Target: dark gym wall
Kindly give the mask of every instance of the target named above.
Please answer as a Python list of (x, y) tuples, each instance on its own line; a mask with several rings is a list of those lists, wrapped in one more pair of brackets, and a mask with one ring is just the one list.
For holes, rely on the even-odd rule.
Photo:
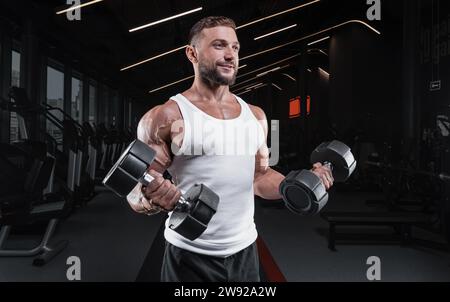
[(399, 28), (393, 27), (383, 31), (381, 37), (358, 23), (348, 28), (337, 31), (333, 36), (330, 48), (330, 101), (329, 114), (338, 134), (339, 138), (351, 144), (353, 139), (358, 135), (361, 139), (375, 142), (379, 144), (386, 140), (392, 140), (397, 137), (402, 127), (400, 114), (401, 110), (398, 105), (401, 98), (401, 66), (399, 62), (401, 47), (401, 30), (398, 36)]
[(317, 68), (315, 69), (311, 69), (308, 79), (308, 94), (311, 98), (311, 109), (310, 116), (307, 117), (309, 122), (308, 125), (310, 141), (312, 146), (310, 147), (316, 146), (322, 141), (333, 139), (333, 134), (330, 128), (329, 100), (330, 98), (329, 94), (330, 84), (330, 76), (325, 73), (329, 70), (329, 67), (322, 71)]
[[(448, 1), (436, 0), (438, 1), (420, 1), (418, 7), (418, 19), (414, 44), (418, 45), (416, 63), (416, 91), (419, 114), (419, 118), (418, 122), (421, 142), (420, 156), (422, 160), (423, 169), (427, 167), (431, 163), (436, 164), (435, 170), (449, 172), (450, 168), (449, 139), (441, 137), (442, 133), (436, 129), (436, 116), (445, 116), (450, 119), (450, 75), (448, 71), (450, 70), (450, 6)], [(441, 86), (437, 91), (430, 88), (431, 82), (440, 81)], [(447, 150), (444, 152), (439, 152), (439, 150)], [(439, 149), (439, 146), (444, 148)]]
[[(417, 86), (419, 93), (422, 114), (422, 125), (425, 126), (435, 123), (432, 117), (433, 115), (450, 113), (450, 103), (449, 99), (450, 95), (450, 89), (448, 84), (450, 81), (450, 75), (447, 70), (450, 70), (450, 17), (448, 1), (439, 1), (430, 2), (420, 2), (419, 24), (416, 35), (417, 45), (419, 45), (418, 60), (418, 81)], [(430, 91), (430, 82), (441, 80), (441, 90)]]

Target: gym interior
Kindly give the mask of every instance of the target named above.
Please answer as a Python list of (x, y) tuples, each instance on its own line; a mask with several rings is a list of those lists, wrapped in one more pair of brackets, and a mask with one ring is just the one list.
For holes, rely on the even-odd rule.
[[(130, 143), (136, 139), (138, 124), (143, 114), (192, 86), (194, 72), (185, 52), (189, 30), (196, 21), (207, 16), (226, 16), (234, 20), (241, 48), (237, 79), (229, 91), (264, 110), (269, 125), (268, 144), (271, 149), (271, 168), (285, 175), (292, 171), (312, 168), (311, 155), (322, 142), (341, 141), (351, 149), (355, 165), (350, 177), (330, 188), (327, 204), (316, 215), (300, 215), (283, 200), (265, 200), (256, 196), (254, 201), (261, 280), (269, 282), (435, 282), (450, 281), (450, 20), (450, 6), (445, 0), (334, 1), (330, 0), (163, 1), (125, 0), (70, 1), (60, 0), (5, 0), (0, 2), (0, 282), (84, 281), (89, 282), (158, 282), (165, 243), (163, 233), (167, 212), (149, 216), (135, 213), (124, 199), (103, 185), (103, 180)], [(231, 169), (238, 175), (240, 166)]]

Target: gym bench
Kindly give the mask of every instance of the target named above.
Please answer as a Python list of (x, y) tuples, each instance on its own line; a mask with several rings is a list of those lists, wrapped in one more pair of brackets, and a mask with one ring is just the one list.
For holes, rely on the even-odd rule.
[[(347, 240), (343, 234), (336, 231), (337, 226), (391, 226), (398, 232), (400, 232), (400, 240), (403, 245), (411, 242), (411, 227), (415, 225), (423, 225), (431, 222), (431, 217), (428, 215), (423, 213), (403, 212), (324, 212), (320, 216), (329, 223), (328, 248), (333, 251), (336, 251), (336, 241), (342, 239)], [(360, 236), (357, 240), (367, 239), (366, 237)]]

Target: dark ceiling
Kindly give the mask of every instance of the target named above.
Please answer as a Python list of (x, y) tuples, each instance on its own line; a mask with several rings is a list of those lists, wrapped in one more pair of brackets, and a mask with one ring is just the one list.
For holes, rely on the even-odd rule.
[[(192, 75), (192, 67), (182, 50), (124, 71), (119, 70), (124, 67), (184, 45), (191, 26), (202, 17), (210, 15), (223, 15), (233, 18), (238, 26), (314, 0), (225, 0), (219, 1), (191, 0), (106, 0), (81, 9), (81, 21), (69, 21), (65, 15), (56, 15), (54, 11), (65, 6), (65, 0), (36, 0), (32, 1), (10, 1), (6, 6), (19, 18), (25, 5), (28, 17), (40, 26), (40, 30), (45, 32), (50, 45), (50, 51), (69, 53), (74, 63), (88, 65), (93, 71), (102, 70), (101, 75), (109, 75), (104, 79), (125, 87), (133, 87), (134, 96), (160, 99), (189, 87), (191, 80), (185, 81), (151, 94), (150, 90)], [(259, 51), (265, 50), (308, 35), (351, 19), (358, 19), (367, 22), (381, 31), (386, 22), (368, 22), (366, 16), (368, 6), (365, 0), (322, 0), (305, 7), (257, 23), (238, 30), (238, 37), (241, 43), (241, 58)], [(296, 54), (308, 43), (327, 35), (323, 34), (244, 60), (240, 65), (248, 64), (239, 74), (244, 74)], [(131, 28), (197, 8), (204, 7), (201, 11), (132, 33), (127, 31)], [(390, 20), (398, 20), (401, 4), (401, 0), (383, 1), (383, 18)], [(297, 27), (254, 42), (254, 37), (288, 26), (298, 23)], [(328, 42), (323, 42), (310, 47), (328, 51)], [(326, 64), (328, 60), (322, 52), (311, 52)], [(251, 74), (239, 78), (238, 83), (256, 75)]]

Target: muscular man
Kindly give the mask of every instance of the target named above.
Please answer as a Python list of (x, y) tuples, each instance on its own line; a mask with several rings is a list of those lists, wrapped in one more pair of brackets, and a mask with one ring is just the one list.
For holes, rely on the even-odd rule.
[[(160, 281), (259, 281), (259, 263), (256, 245), (257, 232), (254, 222), (254, 194), (269, 200), (280, 199), (279, 186), (285, 176), (268, 167), (269, 153), (266, 141), (268, 128), (265, 114), (259, 107), (248, 104), (230, 92), (229, 88), (235, 81), (238, 69), (240, 45), (235, 30), (235, 24), (231, 19), (223, 17), (207, 17), (196, 23), (191, 29), (186, 54), (194, 69), (195, 78), (191, 87), (182, 93), (172, 97), (162, 105), (153, 108), (143, 116), (138, 126), (138, 138), (156, 150), (156, 157), (148, 172), (156, 178), (146, 187), (137, 186), (128, 197), (131, 208), (140, 213), (153, 214), (162, 210), (170, 212), (182, 194), (196, 183), (203, 183), (219, 195), (220, 201), (217, 211), (203, 234), (194, 241), (190, 241), (169, 228), (167, 219), (164, 233), (166, 244)], [(315, 164), (312, 169), (322, 180), (327, 189), (332, 185), (333, 179), (327, 167)], [(168, 169), (174, 182), (164, 179), (162, 175)]]

